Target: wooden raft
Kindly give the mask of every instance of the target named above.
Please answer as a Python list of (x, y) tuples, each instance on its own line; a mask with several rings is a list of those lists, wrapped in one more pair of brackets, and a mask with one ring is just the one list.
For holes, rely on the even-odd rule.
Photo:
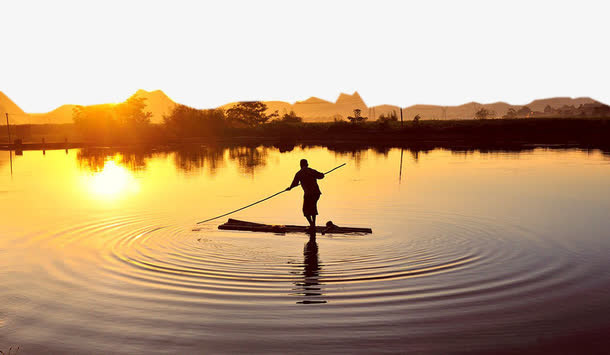
[[(260, 232), (283, 233), (306, 233), (310, 230), (308, 226), (287, 225), (273, 225), (249, 222), (233, 219), (229, 219), (226, 223), (219, 225), (217, 229), (226, 230), (234, 230), (245, 231)], [(316, 226), (316, 232), (324, 234), (327, 233), (337, 234), (360, 233), (372, 233), (372, 228), (341, 227), (337, 226), (330, 222), (325, 226)]]

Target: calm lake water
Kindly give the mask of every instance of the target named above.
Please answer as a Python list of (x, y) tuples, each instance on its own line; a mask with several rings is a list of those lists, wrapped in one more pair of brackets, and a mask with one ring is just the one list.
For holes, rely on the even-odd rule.
[[(472, 152), (387, 150), (337, 151), (319, 147), (290, 149), (237, 147), (228, 149), (210, 148), (177, 152), (122, 152), (103, 150), (27, 151), (9, 160), (8, 151), (0, 154), (0, 351), (20, 345), (20, 353), (217, 353), (240, 352), (281, 353), (393, 353), (447, 353), (565, 349), (605, 342), (610, 320), (610, 157), (598, 151), (536, 149), (517, 152)], [(225, 218), (196, 227), (196, 222), (242, 206), (288, 187), (302, 157), (308, 159), (312, 167), (324, 172), (346, 161), (347, 165), (322, 179), (319, 224), (331, 219), (336, 225), (372, 227), (373, 235), (318, 235), (315, 244), (302, 234), (284, 235), (217, 230)], [(233, 218), (273, 224), (305, 224), (301, 211), (302, 192), (299, 188), (236, 214)]]

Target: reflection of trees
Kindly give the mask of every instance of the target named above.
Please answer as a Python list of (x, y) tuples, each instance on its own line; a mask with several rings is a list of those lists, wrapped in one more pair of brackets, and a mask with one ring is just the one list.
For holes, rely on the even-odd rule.
[(87, 170), (91, 172), (98, 172), (103, 170), (107, 158), (113, 156), (106, 152), (96, 151), (92, 151), (88, 149), (83, 149), (77, 152), (77, 157), (78, 165), (81, 170)]
[(281, 141), (274, 143), (273, 146), (278, 149), (280, 153), (284, 153), (293, 151), (295, 147), (295, 143), (290, 141)]
[(367, 147), (362, 149), (346, 147), (329, 147), (327, 148), (335, 153), (335, 157), (346, 158), (346, 157), (353, 161), (356, 167), (359, 168), (362, 160), (367, 151), (371, 149)]
[(360, 165), (363, 159), (366, 160), (366, 155), (370, 152), (377, 156), (382, 156), (386, 159), (393, 148), (394, 150), (393, 146), (387, 145), (373, 145), (353, 143), (349, 144), (342, 144), (327, 146), (329, 150), (334, 152), (336, 157), (347, 158), (353, 161), (356, 167), (360, 167)]
[(268, 154), (268, 148), (263, 146), (257, 147), (251, 147), (241, 146), (239, 147), (233, 147), (229, 148), (229, 158), (237, 162), (241, 170), (246, 173), (253, 174), (258, 167), (262, 167), (266, 165), (266, 161)]
[(388, 156), (389, 152), (391, 149), (391, 147), (387, 146), (375, 146), (377, 147), (373, 147), (372, 149), (376, 155), (383, 155), (386, 159)]
[(336, 157), (347, 158), (352, 160), (357, 168), (359, 168), (362, 161), (366, 160), (366, 156), (369, 152), (377, 156), (382, 156), (386, 158), (388, 157), (389, 153), (392, 149), (402, 149), (411, 154), (415, 162), (418, 162), (421, 153), (426, 154), (434, 148), (422, 148), (418, 147), (406, 148), (396, 148), (385, 145), (374, 146), (350, 145), (341, 145), (339, 146), (329, 146), (328, 149), (334, 152)]
[(223, 147), (215, 146), (193, 149), (182, 149), (175, 152), (174, 157), (176, 168), (188, 172), (206, 167), (210, 174), (214, 174), (218, 168), (224, 167), (225, 161), (225, 152), (228, 151), (228, 158), (232, 161), (236, 161), (241, 171), (249, 174), (253, 174), (257, 168), (265, 166), (268, 155), (269, 148), (261, 146), (260, 147), (244, 146)]
[[(270, 142), (265, 145), (255, 146), (215, 145), (189, 148), (183, 145), (178, 148), (120, 148), (116, 149), (92, 148), (84, 148), (78, 151), (77, 157), (80, 168), (95, 172), (101, 171), (109, 159), (121, 165), (132, 171), (146, 170), (148, 159), (155, 155), (172, 154), (173, 162), (177, 170), (191, 172), (204, 168), (212, 175), (227, 164), (227, 159), (237, 164), (241, 172), (253, 175), (260, 168), (265, 166), (270, 152), (290, 153), (295, 147), (293, 142)], [(388, 157), (392, 149), (404, 149), (404, 154), (410, 154), (415, 163), (431, 151), (439, 148), (446, 149), (455, 155), (468, 155), (478, 152), (482, 154), (517, 153), (532, 151), (536, 147), (529, 147), (473, 148), (461, 146), (455, 147), (437, 147), (433, 145), (415, 145), (398, 148), (387, 145), (369, 145), (348, 143), (327, 146), (311, 145), (299, 145), (304, 150), (325, 147), (337, 157), (348, 160), (358, 168), (362, 163), (374, 156)], [(610, 157), (610, 151), (597, 149), (606, 157)], [(8, 156), (3, 160), (0, 156), (0, 166), (8, 163)]]
[(105, 149), (85, 148), (78, 151), (77, 156), (77, 160), (80, 168), (93, 172), (98, 172), (103, 170), (106, 162), (111, 160), (131, 171), (140, 171), (146, 169), (146, 159), (150, 158), (154, 153), (151, 151), (115, 150)]
[(206, 167), (210, 174), (214, 175), (217, 169), (224, 166), (224, 153), (227, 148), (215, 147), (204, 147), (196, 149), (183, 149), (179, 150), (174, 153), (174, 163), (176, 168), (185, 172), (189, 172)]
[(360, 168), (363, 157), (365, 155), (366, 151), (362, 150), (357, 150), (359, 151), (343, 152), (337, 152), (337, 156), (338, 155), (342, 157), (348, 157), (353, 161), (355, 165), (358, 170)]
[(415, 163), (419, 162), (419, 155), (420, 151), (418, 150), (409, 150), (411, 155), (412, 155), (413, 159)]
[(257, 168), (265, 166), (269, 148), (261, 146), (260, 147), (244, 146), (223, 147), (215, 146), (208, 146), (195, 149), (181, 149), (175, 152), (174, 157), (174, 162), (177, 169), (188, 172), (206, 167), (210, 174), (214, 174), (218, 168), (224, 167), (225, 161), (225, 152), (228, 151), (228, 158), (232, 161), (236, 161), (241, 171), (249, 174), (253, 174)]
[[(249, 147), (245, 146), (231, 147), (208, 146), (191, 149), (184, 148), (174, 151), (173, 158), (175, 167), (180, 171), (190, 172), (206, 167), (209, 173), (213, 174), (225, 164), (225, 151), (229, 152), (228, 156), (230, 160), (236, 161), (241, 171), (252, 175), (258, 167), (265, 166), (269, 147)], [(146, 170), (147, 160), (155, 154), (166, 154), (172, 151), (160, 152), (152, 149), (130, 150), (91, 148), (82, 148), (77, 154), (78, 163), (80, 168), (95, 172), (102, 171), (107, 161), (111, 160), (118, 164), (123, 166), (132, 171)]]

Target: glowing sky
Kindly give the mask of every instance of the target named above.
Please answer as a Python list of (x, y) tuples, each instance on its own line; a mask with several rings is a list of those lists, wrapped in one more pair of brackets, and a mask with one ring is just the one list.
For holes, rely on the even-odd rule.
[(389, 103), (405, 106), (420, 103), (451, 105), (475, 101), (482, 102), (507, 101), (514, 104), (525, 104), (533, 99), (556, 96), (588, 96), (609, 103), (610, 96), (608, 89), (610, 54), (606, 41), (610, 28), (607, 3), (603, 1), (217, 1), (0, 1), (0, 89), (27, 112), (45, 112), (65, 103), (86, 104), (122, 101), (138, 89), (163, 90), (175, 101), (197, 107), (214, 107), (231, 101), (252, 99), (295, 101), (315, 96), (334, 101), (340, 93), (358, 90), (368, 105)]

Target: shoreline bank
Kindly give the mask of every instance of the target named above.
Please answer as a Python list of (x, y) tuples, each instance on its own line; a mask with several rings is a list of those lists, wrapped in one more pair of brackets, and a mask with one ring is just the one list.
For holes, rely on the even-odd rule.
[(253, 127), (230, 128), (217, 132), (191, 132), (189, 136), (174, 136), (162, 126), (153, 126), (154, 134), (137, 137), (109, 137), (101, 141), (87, 140), (77, 134), (74, 125), (27, 126), (14, 129), (22, 133), (11, 138), (20, 139), (21, 143), (7, 144), (7, 134), (3, 137), (5, 142), (0, 144), (0, 150), (47, 150), (81, 148), (113, 148), (130, 147), (134, 148), (189, 147), (200, 145), (262, 145), (286, 147), (301, 145), (334, 146), (358, 146), (410, 148), (449, 148), (480, 149), (510, 147), (514, 148), (531, 146), (548, 147), (560, 146), (588, 148), (610, 149), (610, 119), (597, 119), (576, 118), (572, 119), (526, 119), (441, 121), (401, 122), (369, 122), (362, 124), (355, 124), (344, 122), (320, 123), (271, 123)]

